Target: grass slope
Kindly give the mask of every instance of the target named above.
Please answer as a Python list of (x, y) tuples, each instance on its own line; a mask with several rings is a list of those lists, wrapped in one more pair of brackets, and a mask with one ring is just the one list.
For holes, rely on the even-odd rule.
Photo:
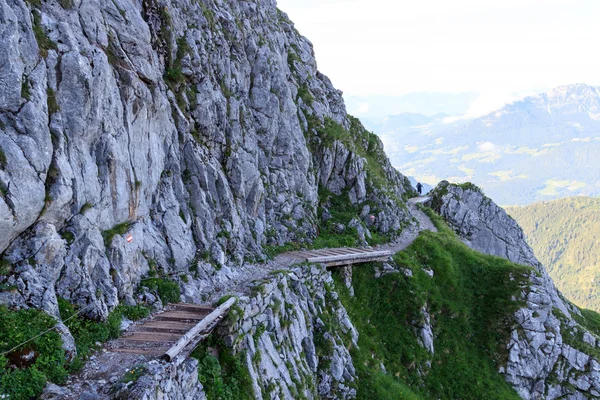
[(570, 300), (579, 306), (593, 310), (600, 311), (600, 288), (598, 284), (600, 277), (600, 198), (574, 197), (548, 202), (543, 202), (521, 207), (508, 207), (507, 211), (522, 227), (529, 243), (542, 263), (546, 266), (550, 275), (554, 280), (559, 290)]
[[(358, 399), (519, 399), (517, 394), (496, 371), (507, 355), (505, 347), (513, 322), (513, 314), (521, 304), (510, 299), (528, 282), (529, 268), (510, 263), (506, 260), (478, 253), (466, 247), (442, 221), (435, 217), (440, 233), (425, 232), (408, 248), (394, 257), (399, 265), (412, 271), (413, 277), (408, 278), (403, 273), (394, 273), (374, 280), (372, 268), (365, 266), (354, 269), (353, 284), (356, 296), (351, 298), (337, 275), (335, 284), (342, 300), (359, 332), (359, 349), (353, 349), (353, 357), (359, 376)], [(418, 343), (418, 330), (423, 318), (421, 309), (425, 306), (431, 315), (436, 353), (432, 355)], [(430, 277), (423, 268), (434, 270), (434, 276)], [(380, 363), (385, 364), (386, 372), (381, 370)]]

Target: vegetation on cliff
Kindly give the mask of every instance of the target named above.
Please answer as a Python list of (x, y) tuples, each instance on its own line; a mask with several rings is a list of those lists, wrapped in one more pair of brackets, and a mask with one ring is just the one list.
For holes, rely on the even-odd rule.
[[(394, 257), (395, 261), (405, 272), (393, 273), (374, 280), (372, 267), (354, 268), (353, 286), (356, 294), (352, 298), (338, 278), (336, 286), (342, 300), (359, 332), (359, 348), (353, 350), (354, 363), (359, 373), (358, 398), (397, 399), (458, 398), (519, 399), (518, 395), (497, 371), (499, 366), (508, 357), (505, 347), (513, 322), (513, 315), (521, 303), (514, 300), (528, 282), (529, 268), (511, 263), (507, 260), (478, 253), (465, 246), (439, 218), (432, 215), (440, 233), (425, 232), (408, 248)], [(419, 343), (419, 332), (424, 323), (424, 309), (430, 316), (435, 348), (433, 355)]]
[(598, 285), (600, 278), (600, 233), (598, 229), (600, 223), (600, 198), (574, 197), (554, 201), (537, 203), (522, 207), (508, 207), (507, 211), (519, 224), (523, 229), (529, 244), (534, 250), (535, 254), (546, 267), (559, 290), (570, 300), (579, 306), (600, 312), (600, 291)]

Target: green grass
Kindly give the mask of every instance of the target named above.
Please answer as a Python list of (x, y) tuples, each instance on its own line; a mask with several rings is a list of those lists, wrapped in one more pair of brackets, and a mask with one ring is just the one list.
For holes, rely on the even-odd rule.
[[(53, 330), (46, 334), (19, 348), (6, 356), (0, 356), (0, 394), (6, 394), (15, 400), (26, 400), (37, 397), (42, 391), (47, 381), (50, 380), (58, 384), (63, 384), (68, 374), (68, 365), (62, 345), (62, 341), (59, 334)], [(44, 312), (34, 309), (14, 311), (8, 309), (4, 306), (0, 306), (0, 353), (7, 351), (48, 329), (54, 327), (56, 321)], [(33, 350), (37, 355), (32, 365), (23, 365), (19, 368), (14, 369), (9, 367), (10, 361), (19, 352), (27, 353)]]
[[(40, 57), (46, 58), (49, 50), (56, 50), (57, 48), (56, 44), (52, 40), (48, 38), (43, 26), (41, 24), (41, 18), (39, 12), (35, 11), (37, 12), (33, 12), (33, 29), (34, 35), (38, 45)], [(41, 5), (41, 1), (39, 4)]]
[[(108, 315), (107, 321), (96, 321), (88, 319), (80, 315), (71, 319), (65, 323), (74, 337), (77, 350), (77, 357), (72, 363), (70, 368), (76, 372), (82, 368), (86, 360), (93, 352), (100, 347), (96, 344), (118, 338), (121, 332), (120, 325), (122, 318), (122, 311), (118, 308)], [(64, 320), (74, 315), (79, 311), (78, 307), (70, 303), (66, 299), (58, 298), (61, 318)]]
[[(196, 348), (191, 356), (199, 360), (199, 368), (198, 366), (199, 379), (203, 386), (206, 396), (208, 400), (249, 400), (254, 398), (252, 389), (250, 376), (245, 365), (245, 353), (233, 354), (231, 350), (226, 347), (220, 339), (213, 333)], [(218, 358), (214, 357), (208, 350), (210, 347), (218, 350)]]
[[(93, 321), (79, 315), (65, 322), (76, 341), (77, 357), (70, 362), (67, 361), (61, 338), (57, 332), (52, 330), (5, 356), (0, 356), (0, 394), (10, 395), (10, 399), (26, 400), (38, 397), (48, 381), (61, 385), (65, 383), (68, 374), (79, 371), (90, 354), (99, 348), (98, 343), (119, 337), (121, 320), (123, 315), (133, 320), (139, 319), (148, 315), (149, 310), (141, 306), (126, 306), (120, 305), (110, 314), (105, 322)], [(55, 326), (56, 320), (42, 311), (33, 309), (14, 311), (0, 305), (0, 353), (5, 352)], [(58, 298), (60, 317), (64, 320), (76, 314), (78, 308), (64, 299)], [(37, 355), (30, 364), (21, 362), (16, 368), (9, 367), (19, 361), (18, 353), (28, 354), (31, 350)]]
[(106, 249), (107, 248), (111, 247), (114, 237), (118, 235), (124, 235), (129, 230), (131, 226), (131, 222), (124, 222), (114, 226), (113, 228), (103, 231), (102, 234), (104, 241)]
[(26, 100), (30, 100), (31, 96), (31, 90), (29, 82), (26, 76), (23, 76), (21, 88), (21, 97), (25, 99)]
[(313, 103), (314, 99), (307, 85), (303, 83), (298, 89), (298, 98), (302, 99), (305, 105), (309, 106)]
[(130, 306), (124, 305), (119, 305), (117, 308), (117, 312), (120, 312), (122, 315), (130, 320), (135, 321), (145, 318), (149, 316), (150, 312), (149, 308), (141, 305)]
[(175, 303), (180, 302), (180, 288), (177, 282), (168, 279), (162, 278), (148, 278), (141, 281), (140, 286), (146, 287), (151, 291), (155, 292), (160, 298), (164, 306), (168, 303)]
[(290, 70), (291, 71), (295, 71), (295, 67), (294, 63), (296, 62), (300, 62), (301, 60), (299, 56), (293, 51), (291, 50), (292, 49), (288, 50), (288, 57), (287, 59)]
[(7, 158), (2, 148), (0, 148), (0, 168), (5, 169), (7, 165)]
[(60, 107), (58, 104), (55, 92), (52, 88), (48, 87), (47, 90), (47, 100), (48, 114), (51, 115), (59, 111), (60, 111)]
[(132, 369), (128, 371), (121, 377), (120, 381), (124, 383), (128, 383), (132, 382), (135, 383), (139, 378), (143, 376), (147, 373), (147, 369), (145, 366), (141, 365), (137, 365), (132, 368)]
[[(372, 269), (364, 267), (354, 269), (353, 284), (356, 297), (349, 297), (347, 290), (336, 275), (336, 286), (342, 300), (359, 332), (359, 349), (352, 349), (353, 358), (359, 377), (358, 398), (423, 399), (435, 398), (452, 399), (518, 399), (519, 397), (497, 372), (498, 366), (506, 360), (507, 352), (505, 348), (513, 323), (513, 315), (520, 305), (510, 297), (518, 296), (531, 270), (499, 258), (480, 254), (466, 247), (439, 218), (434, 218), (440, 233), (424, 232), (409, 248), (393, 257), (402, 268), (411, 268), (414, 276), (410, 279), (399, 273), (387, 275), (379, 279), (374, 279)], [(425, 304), (433, 322), (435, 352), (433, 356), (418, 344), (412, 322), (422, 320), (421, 309)], [(435, 273), (433, 279), (424, 272), (423, 268), (433, 269)], [(378, 370), (380, 361), (385, 364), (387, 375)], [(431, 370), (423, 367), (427, 361), (431, 361)]]
[(81, 207), (80, 212), (81, 214), (85, 214), (86, 212), (92, 208), (93, 208), (93, 205), (89, 202), (87, 202)]

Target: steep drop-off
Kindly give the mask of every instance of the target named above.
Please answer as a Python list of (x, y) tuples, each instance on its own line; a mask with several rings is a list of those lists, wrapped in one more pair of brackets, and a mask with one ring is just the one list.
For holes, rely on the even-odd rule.
[(581, 310), (566, 300), (556, 288), (545, 268), (535, 257), (532, 249), (527, 245), (523, 231), (511, 217), (482, 193), (480, 189), (470, 184), (452, 185), (444, 181), (434, 188), (432, 206), (443, 217), (468, 246), (480, 252), (497, 256), (532, 267), (534, 272), (530, 274), (528, 287), (514, 300), (523, 302), (522, 306), (514, 315), (514, 323), (506, 349), (508, 357), (507, 363), (500, 366), (499, 371), (524, 399), (554, 399), (558, 398), (577, 399), (600, 397), (600, 374), (599, 329), (600, 315), (589, 311)]
[(529, 243), (542, 262), (547, 268), (550, 275), (555, 281), (557, 286), (566, 297), (578, 305), (596, 311), (600, 311), (600, 305), (597, 282), (600, 278), (598, 274), (600, 270), (600, 232), (598, 228), (600, 221), (600, 199), (583, 197), (573, 197), (554, 201), (537, 203), (521, 207), (508, 207), (507, 211), (519, 224), (523, 229)]

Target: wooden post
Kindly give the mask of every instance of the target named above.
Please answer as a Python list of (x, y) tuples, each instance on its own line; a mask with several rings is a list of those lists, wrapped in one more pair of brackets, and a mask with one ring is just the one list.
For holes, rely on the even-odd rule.
[(167, 361), (170, 362), (199, 334), (210, 327), (210, 326), (227, 312), (236, 301), (236, 298), (232, 297), (218, 307), (184, 335), (161, 357)]

